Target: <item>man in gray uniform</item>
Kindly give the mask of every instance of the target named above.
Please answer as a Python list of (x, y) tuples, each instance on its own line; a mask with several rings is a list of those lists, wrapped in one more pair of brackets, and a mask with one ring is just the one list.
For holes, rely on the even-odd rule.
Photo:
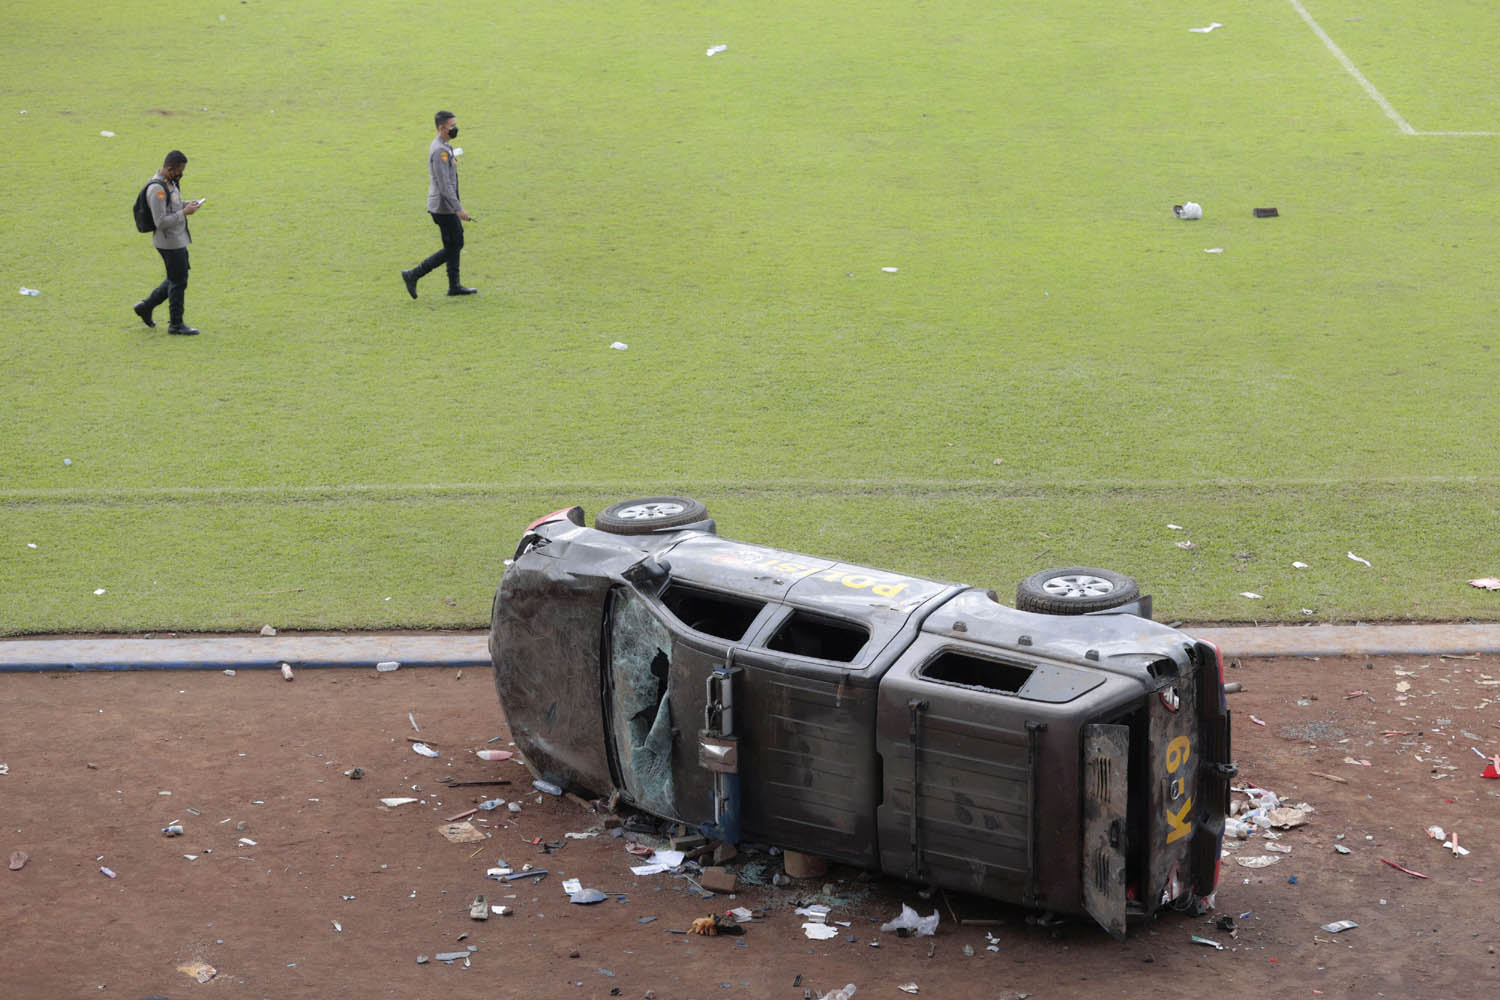
[(152, 317), (153, 309), (164, 301), (169, 303), (169, 335), (196, 335), (201, 331), (183, 323), (185, 295), (190, 265), (188, 246), (191, 242), (186, 216), (196, 213), (202, 200), (183, 203), (178, 186), (188, 160), (180, 150), (173, 150), (166, 155), (162, 167), (148, 184), (147, 197), (155, 224), (152, 241), (164, 261), (167, 278), (145, 298), (133, 307), (135, 313), (149, 328), (156, 325)]
[(414, 268), (400, 272), (406, 288), (412, 298), (417, 298), (417, 280), (440, 265), (445, 263), (449, 281), (448, 296), (472, 295), (478, 290), (460, 283), (460, 255), (464, 242), (462, 222), (472, 220), (459, 199), (455, 153), (448, 141), (458, 135), (456, 115), (448, 111), (438, 111), (434, 117), (437, 133), (429, 149), (429, 173), (430, 179), (427, 208), (441, 232), (442, 249), (427, 258)]

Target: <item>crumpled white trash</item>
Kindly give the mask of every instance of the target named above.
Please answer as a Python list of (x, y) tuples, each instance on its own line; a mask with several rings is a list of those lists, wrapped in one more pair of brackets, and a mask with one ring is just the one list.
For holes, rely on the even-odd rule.
[(939, 914), (937, 910), (927, 917), (921, 917), (908, 904), (903, 904), (901, 914), (891, 921), (881, 925), (882, 932), (898, 932), (905, 929), (914, 936), (933, 936), (939, 921)]
[(1175, 216), (1179, 218), (1193, 220), (1202, 218), (1203, 214), (1202, 205), (1190, 201), (1172, 208)]

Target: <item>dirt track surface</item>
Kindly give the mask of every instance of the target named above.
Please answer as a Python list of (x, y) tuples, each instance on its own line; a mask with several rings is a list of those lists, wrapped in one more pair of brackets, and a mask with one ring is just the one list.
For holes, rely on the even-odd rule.
[[(303, 670), (290, 684), (271, 671), (1, 675), (0, 857), (26, 852), (25, 867), (0, 873), (0, 979), (5, 997), (463, 997), (804, 998), (856, 982), (860, 997), (902, 997), (901, 984), (916, 983), (922, 997), (1489, 997), (1497, 978), (1500, 782), (1480, 778), (1485, 763), (1470, 748), (1500, 753), (1500, 657), (1242, 661), (1227, 672), (1246, 689), (1230, 698), (1240, 779), (1316, 808), (1306, 825), (1282, 833), (1283, 855), (1255, 837), (1233, 855), (1279, 857), (1270, 868), (1247, 869), (1226, 857), (1215, 912), (1199, 918), (1173, 914), (1133, 929), (1123, 945), (1081, 922), (1043, 928), (1018, 909), (919, 897), (915, 887), (835, 867), (823, 878), (772, 888), (779, 857), (742, 854), (743, 891), (706, 898), (671, 874), (635, 877), (622, 840), (573, 800), (536, 794), (522, 765), (478, 761), (474, 749), (506, 747), (504, 723), (487, 669)], [(519, 800), (523, 811), (478, 812), (483, 843), (451, 844), (438, 833), (446, 819), (494, 796)], [(740, 906), (767, 910), (738, 937), (679, 936), (694, 918)], [(904, 939), (878, 931), (906, 903), (943, 914), (936, 937)], [(805, 938), (794, 902), (826, 902), (847, 926), (828, 942)], [(502, 859), (517, 870), (527, 862), (552, 873), (537, 884), (491, 882), (484, 873)], [(560, 884), (567, 877), (612, 894), (596, 906), (569, 904)], [(479, 893), (515, 913), (473, 922), (468, 906)], [(1473, 853), (1458, 859), (1423, 831), (1435, 823)], [(417, 964), (417, 957), (472, 948), (468, 962)], [(509, 786), (447, 789), (442, 778), (513, 781)], [(178, 969), (195, 962), (217, 970), (206, 984)], [(1334, 936), (1319, 926), (1343, 918), (1361, 926)], [(953, 912), (998, 920), (991, 926), (958, 925)], [(410, 750), (418, 736), (440, 749), (435, 760)], [(414, 796), (420, 801), (388, 809), (381, 797)], [(1416, 878), (1381, 863), (1383, 857), (1429, 877)], [(1238, 920), (1233, 935), (1214, 926), (1226, 914)], [(1190, 942), (1194, 934), (1220, 941), (1225, 951)], [(185, 827), (179, 838), (160, 832), (172, 820)]]

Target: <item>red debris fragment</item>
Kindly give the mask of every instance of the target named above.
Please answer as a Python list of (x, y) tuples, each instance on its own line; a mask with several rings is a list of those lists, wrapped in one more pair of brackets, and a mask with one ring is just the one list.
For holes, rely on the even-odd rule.
[(1384, 858), (1380, 858), (1379, 860), (1391, 867), (1410, 875), (1418, 878), (1427, 879), (1429, 876), (1410, 869)]

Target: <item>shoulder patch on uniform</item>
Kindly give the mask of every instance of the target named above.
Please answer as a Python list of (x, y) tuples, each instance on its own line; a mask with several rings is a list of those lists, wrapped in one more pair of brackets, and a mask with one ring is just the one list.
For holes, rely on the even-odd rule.
[(445, 151), (440, 152), (441, 159), (445, 162), (449, 160), (449, 154)]
[(164, 200), (166, 197), (166, 192), (159, 187), (157, 197)]

